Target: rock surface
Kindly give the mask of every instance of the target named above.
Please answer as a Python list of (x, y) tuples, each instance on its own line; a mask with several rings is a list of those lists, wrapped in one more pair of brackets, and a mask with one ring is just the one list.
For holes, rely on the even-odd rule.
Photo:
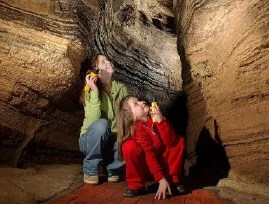
[(86, 32), (88, 43), (87, 41), (88, 50), (97, 51), (104, 53), (113, 61), (116, 66), (117, 78), (125, 83), (130, 88), (130, 92), (145, 99), (152, 100), (154, 96), (159, 104), (169, 106), (182, 90), (181, 67), (180, 59), (177, 52), (175, 28), (173, 22), (173, 9), (171, 1), (160, 1), (156, 0), (146, 1), (115, 1), (109, 0), (105, 5), (97, 3), (90, 3), (86, 1), (82, 1), (77, 11), (78, 17)]
[(28, 204), (45, 203), (56, 198), (81, 186), (82, 184), (82, 178), (81, 165), (72, 164), (74, 165), (37, 165), (33, 167), (29, 167), (24, 169), (5, 167), (0, 167), (0, 203)]
[(85, 49), (80, 40), (76, 35), (78, 29), (71, 5), (66, 4), (65, 11), (62, 3), (60, 11), (56, 2), (50, 3), (31, 1), (1, 1), (0, 6), (1, 12), (0, 17), (1, 25), (0, 36), (1, 34), (0, 53), (1, 58), (0, 65), (1, 69), (0, 78), (0, 92), (1, 96), (0, 109), (0, 132), (1, 136), (0, 163), (8, 163), (14, 166), (18, 166), (28, 160), (49, 162), (53, 158), (54, 161), (77, 161), (80, 157), (78, 151), (77, 138), (79, 134), (79, 128), (81, 124), (82, 112), (78, 104), (78, 100), (81, 87), (81, 82), (79, 81), (80, 63), (85, 57)]
[[(183, 77), (183, 88), (187, 95), (189, 118), (187, 134), (188, 138), (188, 155), (193, 155), (199, 138), (206, 134), (209, 140), (213, 140), (224, 147), (225, 152), (224, 156), (229, 163), (228, 168), (231, 168), (228, 175), (230, 179), (250, 183), (258, 183), (269, 186), (269, 167), (268, 163), (269, 153), (269, 91), (268, 84), (269, 71), (268, 67), (269, 63), (269, 31), (268, 27), (269, 15), (269, 6), (267, 1), (258, 0), (242, 1), (232, 1), (228, 0), (214, 1), (192, 0), (188, 1), (177, 1), (175, 6), (178, 35), (178, 47), (179, 53), (182, 57)], [(204, 149), (208, 145), (204, 140)]]
[(0, 110), (1, 153), (0, 162), (16, 166), (23, 165), (26, 161), (51, 162), (80, 162), (80, 156), (77, 139), (79, 134), (83, 116), (83, 111), (79, 103), (79, 95), (82, 88), (81, 73), (81, 63), (95, 52), (102, 52), (111, 58), (117, 68), (117, 77), (131, 88), (130, 92), (149, 100), (155, 96), (160, 105), (166, 104), (166, 108), (173, 103), (181, 90), (181, 66), (176, 47), (176, 34), (171, 19), (173, 19), (172, 4), (168, 2), (151, 1), (147, 3), (135, 2), (108, 1), (106, 5), (99, 1), (72, 1), (66, 0), (45, 2), (27, 1), (4, 1), (0, 1), (1, 41), (1, 61), (0, 88), (1, 95)]
[[(192, 0), (188, 1), (156, 0), (145, 1), (139, 0), (98, 0), (18, 1), (0, 0), (0, 96), (0, 163), (16, 166), (22, 166), (28, 162), (50, 163), (67, 162), (81, 162), (82, 156), (79, 152), (77, 142), (83, 117), (83, 110), (78, 100), (82, 88), (81, 71), (81, 64), (96, 52), (102, 52), (112, 60), (116, 68), (116, 77), (130, 88), (130, 92), (150, 101), (155, 97), (179, 133), (184, 134), (187, 123), (187, 170), (195, 163), (219, 175), (218, 179), (228, 177), (231, 181), (224, 184), (234, 188), (233, 181), (264, 186), (260, 191), (256, 188), (248, 191), (262, 194), (269, 184), (268, 176), (269, 172), (268, 158), (269, 150), (269, 103), (268, 96), (269, 56), (268, 52), (269, 36), (268, 22), (269, 18), (269, 6), (265, 0), (236, 1), (226, 0), (220, 1)], [(30, 195), (21, 199), (31, 199)]]

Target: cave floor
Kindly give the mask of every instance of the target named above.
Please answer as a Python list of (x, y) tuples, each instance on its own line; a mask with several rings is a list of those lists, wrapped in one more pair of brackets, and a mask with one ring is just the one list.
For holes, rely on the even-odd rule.
[(219, 199), (213, 191), (199, 189), (191, 192), (191, 193), (183, 195), (173, 196), (167, 199), (163, 200), (154, 200), (155, 193), (152, 192), (145, 195), (132, 198), (127, 198), (122, 195), (124, 190), (126, 189), (126, 182), (113, 183), (105, 182), (97, 186), (93, 186), (85, 184), (81, 187), (51, 203), (54, 204), (95, 204), (99, 203), (106, 204), (138, 204), (159, 203), (192, 204), (228, 204), (233, 203), (227, 199)]
[[(83, 177), (82, 166), (78, 164), (54, 164), (52, 165), (36, 165), (23, 168), (0, 167), (0, 203), (7, 204), (68, 204), (93, 204), (100, 203), (119, 204), (126, 204), (137, 203), (135, 204), (152, 203), (203, 204), (226, 204), (230, 203), (241, 204), (269, 204), (269, 197), (258, 195), (249, 194), (235, 190), (231, 188), (226, 188), (217, 186), (213, 176), (207, 178), (208, 172), (206, 174), (199, 170), (198, 174), (190, 177), (185, 177), (183, 181), (186, 189), (186, 194), (173, 196), (164, 200), (154, 200), (154, 196), (156, 191), (156, 185), (152, 182), (148, 182), (146, 185), (150, 193), (134, 198), (124, 198), (123, 193), (127, 187), (126, 182), (122, 181), (117, 183), (110, 183), (106, 181), (105, 175), (101, 175), (100, 184), (95, 186), (82, 183)], [(209, 182), (211, 180), (214, 182)]]

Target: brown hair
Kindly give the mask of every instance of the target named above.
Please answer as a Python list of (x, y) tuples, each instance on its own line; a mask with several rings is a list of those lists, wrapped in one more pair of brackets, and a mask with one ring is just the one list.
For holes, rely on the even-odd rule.
[(117, 136), (118, 150), (118, 156), (119, 160), (123, 160), (122, 149), (122, 145), (124, 141), (128, 140), (132, 136), (134, 128), (134, 122), (133, 115), (131, 109), (131, 108), (128, 103), (128, 100), (134, 96), (129, 95), (125, 97), (124, 97), (119, 104), (117, 112), (117, 128), (118, 132)]
[(86, 78), (85, 80), (86, 74), (90, 70), (94, 68), (92, 67), (96, 67), (98, 62), (98, 59), (100, 55), (104, 55), (100, 53), (98, 53), (94, 55), (91, 59), (91, 61), (89, 69), (88, 68), (86, 72), (85, 71), (85, 76), (83, 76), (84, 80), (84, 85), (80, 95), (80, 103), (84, 105), (85, 105), (85, 93), (84, 88), (86, 84)]

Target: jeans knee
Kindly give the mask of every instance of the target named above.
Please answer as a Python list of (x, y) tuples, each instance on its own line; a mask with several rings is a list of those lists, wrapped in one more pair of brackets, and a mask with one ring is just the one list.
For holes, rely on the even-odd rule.
[(101, 118), (97, 120), (92, 124), (95, 134), (101, 136), (107, 135), (105, 136), (110, 136), (111, 132), (110, 127), (108, 121), (108, 120)]

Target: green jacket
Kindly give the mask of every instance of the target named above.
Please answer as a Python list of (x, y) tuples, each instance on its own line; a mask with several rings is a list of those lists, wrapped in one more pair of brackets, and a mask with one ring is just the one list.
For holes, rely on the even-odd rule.
[(110, 126), (113, 134), (117, 134), (116, 119), (116, 113), (118, 108), (118, 104), (121, 100), (123, 98), (128, 95), (128, 92), (126, 86), (114, 80), (113, 79), (112, 84), (111, 92), (109, 95), (103, 91), (101, 92), (98, 90), (87, 92), (85, 92), (85, 98), (84, 113), (85, 117), (81, 129), (80, 135), (81, 135), (86, 132), (89, 126), (95, 121), (100, 118), (104, 118), (108, 120)]

